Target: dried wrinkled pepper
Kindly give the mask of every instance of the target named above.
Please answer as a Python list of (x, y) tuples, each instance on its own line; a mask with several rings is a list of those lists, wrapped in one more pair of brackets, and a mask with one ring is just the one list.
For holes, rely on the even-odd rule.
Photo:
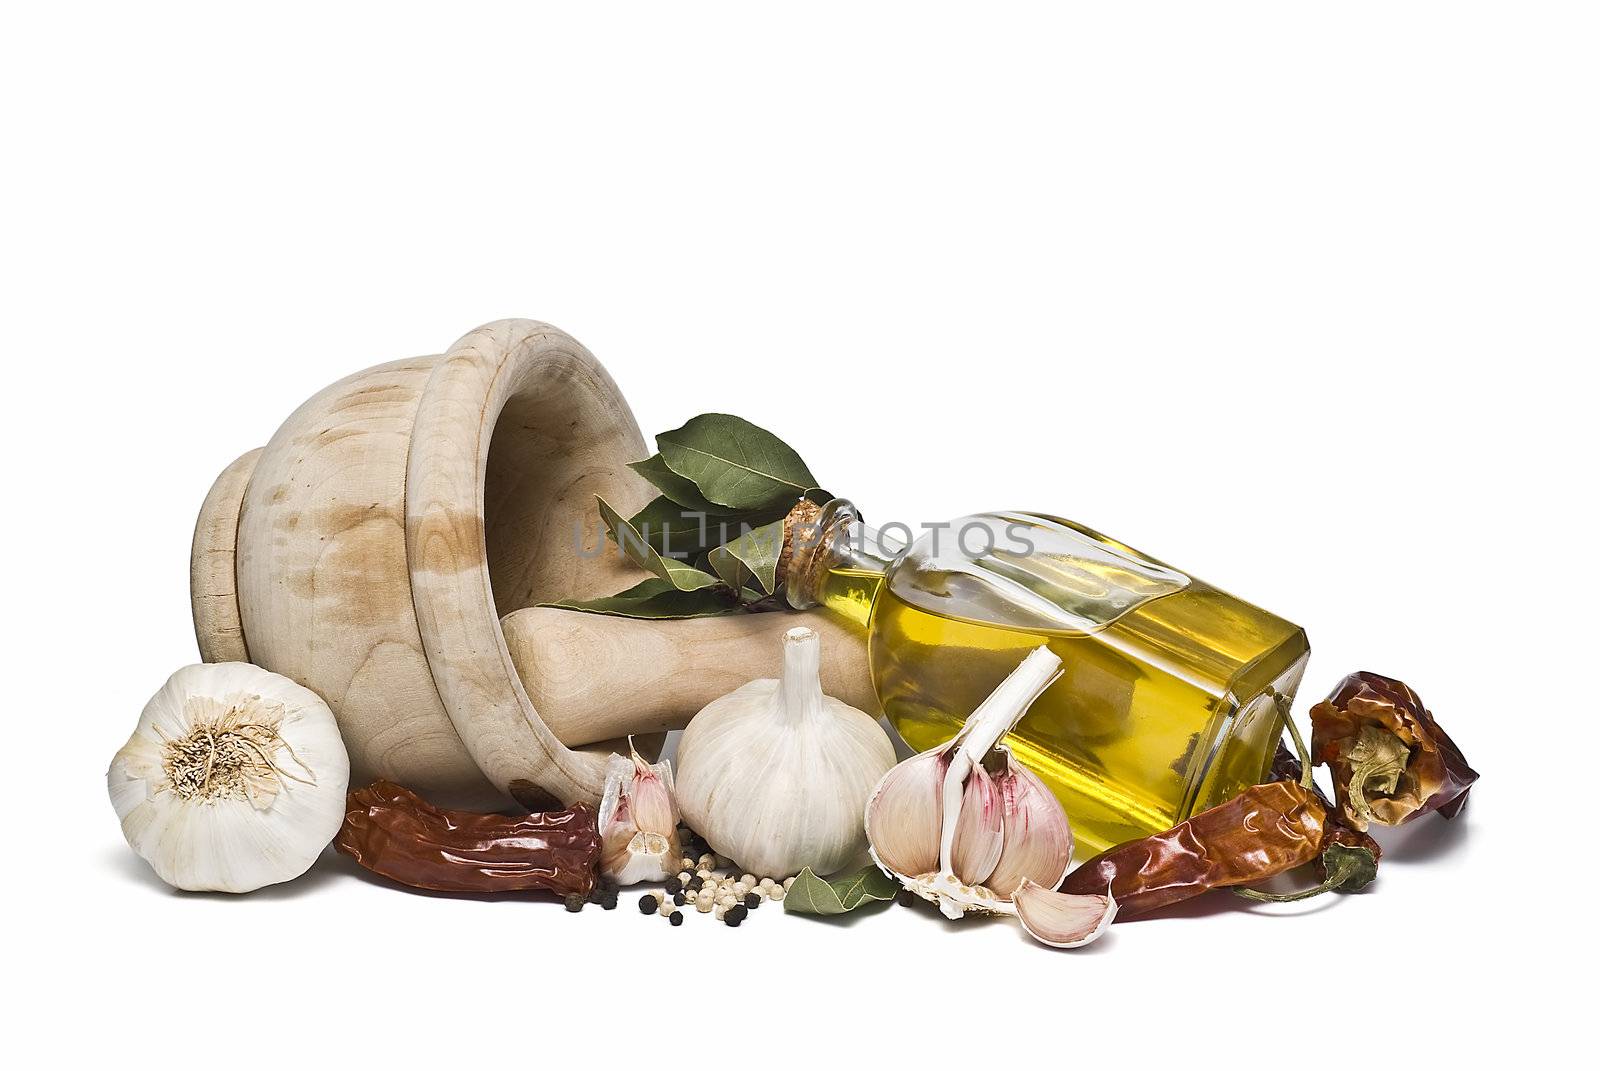
[(1276, 781), (1247, 789), (1231, 800), (1198, 814), (1168, 830), (1109, 849), (1074, 869), (1058, 888), (1070, 894), (1104, 894), (1109, 890), (1117, 905), (1119, 921), (1177, 903), (1213, 889), (1249, 885), (1317, 860), (1323, 851), (1328, 813), (1312, 791), (1298, 781)]
[[(1346, 826), (1312, 781), (1305, 743), (1292, 719), (1285, 720), (1301, 759), (1280, 745), (1273, 767), (1275, 780), (1252, 788), (1161, 833), (1113, 847), (1076, 868), (1059, 886), (1062, 893), (1110, 893), (1117, 903), (1121, 921), (1224, 887), (1252, 900), (1287, 903), (1332, 891), (1357, 892), (1373, 881), (1381, 851), (1373, 839)], [(1275, 895), (1245, 887), (1316, 861), (1321, 884), (1301, 892)]]
[(1343, 819), (1355, 830), (1365, 831), (1370, 821), (1394, 826), (1431, 811), (1453, 818), (1465, 805), (1469, 790), (1478, 776), (1414, 691), (1400, 681), (1369, 672), (1357, 672), (1346, 677), (1329, 697), (1311, 708), (1313, 760), (1329, 766)]
[(367, 869), (410, 887), (443, 892), (482, 893), (540, 890), (562, 895), (590, 893), (594, 887), (601, 844), (594, 810), (586, 805), (518, 817), (440, 810), (396, 783), (381, 781), (348, 794), (345, 820), (336, 840), (336, 847)]

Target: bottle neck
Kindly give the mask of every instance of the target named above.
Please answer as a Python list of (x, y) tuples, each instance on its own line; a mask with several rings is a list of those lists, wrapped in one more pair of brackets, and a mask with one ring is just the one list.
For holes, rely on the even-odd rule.
[(791, 552), (785, 584), (785, 599), (795, 610), (822, 606), (864, 628), (884, 578), (903, 548), (863, 523), (851, 502), (836, 498), (825, 505), (816, 520), (795, 526), (790, 536)]

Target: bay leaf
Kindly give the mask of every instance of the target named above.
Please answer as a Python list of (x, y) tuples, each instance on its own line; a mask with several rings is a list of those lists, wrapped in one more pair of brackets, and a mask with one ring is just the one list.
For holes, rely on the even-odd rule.
[(709, 502), (740, 512), (789, 507), (818, 484), (798, 454), (775, 435), (739, 417), (728, 414), (709, 413), (695, 416), (680, 428), (656, 436), (661, 459), (671, 471), (691, 481)]
[(710, 514), (727, 514), (732, 512), (727, 508), (711, 502), (702, 495), (693, 481), (672, 471), (658, 453), (642, 461), (632, 462), (627, 466), (646, 479), (667, 498), (685, 509)]
[(784, 520), (780, 519), (772, 523), (749, 529), (730, 541), (709, 551), (708, 560), (715, 572), (733, 589), (742, 590), (752, 579), (763, 594), (774, 594), (776, 586), (775, 576), (783, 546)]
[(822, 879), (808, 867), (801, 871), (782, 901), (786, 911), (824, 916), (848, 913), (865, 903), (893, 900), (898, 893), (900, 885), (872, 864), (857, 872), (829, 880)]
[(673, 558), (663, 557), (628, 520), (624, 518), (607, 502), (597, 494), (596, 499), (602, 517), (612, 538), (626, 557), (640, 567), (671, 583), (677, 590), (690, 591), (716, 586), (721, 583), (718, 577)]
[(668, 620), (721, 615), (738, 610), (738, 605), (716, 589), (708, 587), (686, 592), (677, 588), (670, 581), (657, 577), (651, 577), (615, 595), (585, 600), (566, 599), (539, 605), (593, 613), (641, 619)]
[(737, 537), (745, 528), (745, 523), (732, 516), (687, 509), (664, 495), (659, 495), (629, 519), (628, 523), (660, 554), (683, 561), (690, 561), (709, 550)]

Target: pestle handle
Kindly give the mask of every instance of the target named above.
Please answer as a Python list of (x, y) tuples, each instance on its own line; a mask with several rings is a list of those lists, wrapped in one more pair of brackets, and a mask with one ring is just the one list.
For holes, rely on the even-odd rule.
[(524, 608), (508, 615), (500, 621), (511, 658), (534, 709), (561, 742), (571, 747), (622, 736), (683, 728), (707, 703), (753, 680), (780, 676), (784, 633), (801, 623), (818, 631), (822, 644), (822, 683), (824, 693), (876, 716), (880, 712), (868, 669), (864, 634), (821, 611), (753, 613), (664, 621), (632, 619), (550, 608)]

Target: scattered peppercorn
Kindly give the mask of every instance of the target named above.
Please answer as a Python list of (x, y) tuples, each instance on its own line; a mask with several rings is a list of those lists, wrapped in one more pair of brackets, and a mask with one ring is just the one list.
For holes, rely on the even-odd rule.
[(749, 910), (753, 910), (759, 907), (762, 899), (758, 893), (750, 892), (745, 895), (743, 901), (743, 906)]
[(913, 907), (918, 897), (914, 893), (907, 889), (902, 889), (897, 896), (896, 901), (900, 907)]
[(683, 912), (674, 910), (669, 917), (670, 923), (674, 927), (683, 925)]
[(748, 917), (749, 909), (742, 905), (736, 905), (728, 909), (728, 916), (741, 921)]
[(653, 914), (658, 908), (659, 902), (656, 896), (652, 894), (644, 894), (637, 903), (642, 914)]
[(681, 907), (685, 905), (687, 901), (686, 894), (680, 891), (673, 894), (672, 899), (675, 906)]
[(565, 906), (567, 911), (572, 912), (581, 912), (587, 900), (586, 895), (581, 893), (572, 893), (565, 897)]
[(617, 891), (613, 889), (606, 892), (600, 902), (602, 909), (607, 911), (617, 909), (619, 898)]
[(676, 877), (670, 877), (665, 884), (665, 891), (670, 895), (680, 893), (683, 888), (683, 883)]

